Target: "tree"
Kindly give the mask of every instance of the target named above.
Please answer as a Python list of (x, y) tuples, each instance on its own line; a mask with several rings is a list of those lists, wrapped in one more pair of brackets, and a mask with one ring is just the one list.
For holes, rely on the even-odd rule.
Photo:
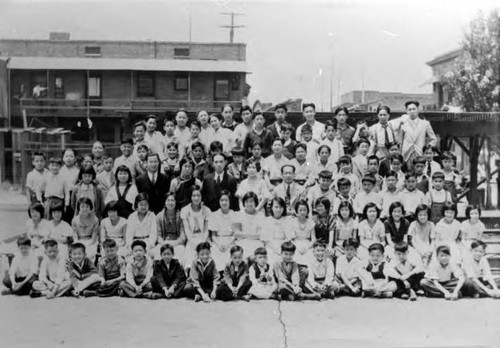
[(495, 8), (487, 16), (481, 12), (471, 21), (469, 30), (462, 41), (462, 53), (451, 70), (443, 75), (440, 80), (443, 86), (452, 97), (455, 103), (466, 111), (498, 111), (500, 103), (500, 13)]

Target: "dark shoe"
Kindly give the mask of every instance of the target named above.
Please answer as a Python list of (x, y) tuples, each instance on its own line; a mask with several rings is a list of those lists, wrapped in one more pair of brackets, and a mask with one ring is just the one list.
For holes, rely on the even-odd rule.
[(389, 292), (391, 291), (387, 292), (384, 292), (380, 294), (380, 297), (383, 298), (392, 298), (393, 296), (393, 292)]
[(144, 298), (152, 300), (156, 300), (161, 298), (161, 295), (156, 293), (150, 292), (146, 292), (148, 293), (144, 293)]
[(31, 298), (35, 298), (42, 297), (42, 293), (39, 291), (32, 290), (30, 293), (30, 296)]
[(84, 290), (82, 293), (83, 297), (93, 297), (97, 296), (97, 295), (96, 291), (88, 290)]
[(9, 295), (13, 294), (12, 290), (8, 289), (5, 289), (0, 292), (2, 296)]
[(251, 297), (251, 295), (249, 294), (245, 294), (247, 295), (242, 296), (242, 300), (245, 300), (243, 301), (249, 302)]
[[(291, 294), (287, 296), (286, 300), (289, 301), (295, 301), (295, 299), (294, 295), (291, 295)], [(300, 300), (300, 297), (299, 298)]]
[(194, 301), (195, 302), (200, 302), (202, 300), (201, 295), (197, 294), (196, 296), (195, 294)]
[(409, 295), (405, 293), (406, 294), (403, 294), (401, 295), (401, 299), (406, 300), (407, 300), (411, 297)]

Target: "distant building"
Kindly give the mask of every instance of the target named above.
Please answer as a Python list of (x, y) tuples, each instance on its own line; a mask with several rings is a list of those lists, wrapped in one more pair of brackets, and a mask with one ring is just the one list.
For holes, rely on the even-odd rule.
[[(28, 125), (62, 127), (73, 131), (75, 140), (88, 141), (96, 139), (116, 143), (120, 137), (120, 127), (109, 128), (111, 124), (118, 125), (150, 113), (162, 116), (182, 107), (192, 112), (202, 109), (212, 112), (220, 110), (221, 105), (228, 103), (239, 108), (248, 94), (246, 58), (246, 45), (239, 43), (211, 43), (134, 41), (70, 40), (70, 33), (51, 33), (49, 40), (22, 40), (6, 39), (0, 40), (0, 60), (5, 61), (8, 74), (9, 126), (23, 127), (23, 113)], [(92, 130), (78, 134), (77, 125), (93, 124)]]
[(341, 95), (341, 105), (334, 107), (332, 111), (339, 107), (339, 106), (348, 108), (349, 110), (358, 111), (366, 111), (371, 112), (376, 110), (378, 106), (383, 105), (389, 106), (393, 111), (403, 111), (405, 102), (409, 100), (418, 100), (423, 108), (429, 108), (433, 103), (433, 98), (432, 94), (416, 94), (393, 92), (387, 92), (367, 90), (363, 91), (359, 90), (355, 90)]
[(456, 61), (462, 54), (463, 50), (461, 49), (457, 49), (438, 56), (431, 60), (426, 63), (428, 66), (432, 68), (432, 78), (427, 81), (423, 84), (432, 84), (433, 88), (434, 103), (437, 110), (443, 109), (443, 106), (450, 106), (452, 103), (452, 97), (447, 93), (446, 89), (441, 81), (441, 76), (448, 72), (452, 68)]

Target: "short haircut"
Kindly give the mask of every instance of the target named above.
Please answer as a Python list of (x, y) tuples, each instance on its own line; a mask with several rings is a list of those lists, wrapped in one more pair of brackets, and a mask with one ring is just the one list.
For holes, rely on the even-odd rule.
[(312, 127), (308, 124), (304, 124), (301, 129), (301, 134), (306, 133), (306, 132), (311, 133), (313, 132)]
[(351, 187), (352, 185), (351, 181), (348, 178), (342, 177), (338, 179), (337, 184), (337, 188), (340, 188), (342, 186), (347, 186)]
[(285, 141), (285, 140), (280, 137), (275, 137), (272, 142), (272, 144), (273, 146), (275, 142), (278, 141), (282, 144), (280, 145), (284, 145)]
[(254, 256), (263, 255), (263, 256), (267, 256), (267, 251), (265, 247), (259, 247), (254, 250)]
[(140, 192), (136, 197), (134, 203), (134, 209), (137, 209), (139, 203), (143, 201), (145, 201), (149, 203), (149, 198), (147, 193), (143, 192)]
[(44, 160), (46, 160), (46, 154), (43, 152), (39, 151), (35, 151), (32, 155), (32, 160), (34, 160), (36, 156), (37, 157), (43, 157)]
[(193, 151), (198, 148), (202, 149), (203, 153), (205, 153), (205, 147), (202, 142), (197, 141), (195, 142), (191, 145), (191, 150)]
[(159, 163), (161, 163), (161, 160), (158, 153), (150, 152), (147, 155), (147, 160), (149, 160), (149, 158), (154, 157), (158, 160)]
[(247, 106), (243, 106), (240, 110), (240, 115), (245, 111), (249, 111), (252, 115), (253, 113), (252, 108), (250, 106), (246, 105)]
[(146, 123), (143, 121), (139, 121), (134, 124), (133, 129), (134, 130), (139, 127), (142, 127), (146, 132), (147, 128)]
[(332, 179), (333, 175), (334, 174), (330, 171), (328, 170), (321, 170), (319, 174), (318, 173), (318, 178), (328, 179)]
[(337, 127), (338, 123), (337, 119), (333, 118), (335, 119), (329, 120), (328, 120), (325, 126), (325, 130), (326, 130), (330, 127), (331, 127), (335, 130), (337, 130)]
[(344, 155), (340, 157), (338, 161), (338, 165), (343, 164), (347, 164), (351, 165), (352, 164), (352, 160), (350, 156), (348, 155)]
[(396, 171), (392, 170), (391, 170), (386, 174), (386, 178), (391, 177), (396, 177), (394, 178), (398, 179), (398, 173)]
[(395, 160), (399, 160), (399, 163), (400, 161), (402, 165), (404, 163), (404, 159), (402, 155), (400, 154), (394, 154), (390, 156), (390, 163), (392, 164)]
[(320, 240), (316, 240), (313, 244), (312, 247), (313, 249), (319, 247), (326, 248), (326, 244), (323, 240), (319, 239)]
[(380, 216), (381, 211), (380, 210), (375, 203), (371, 202), (368, 202), (363, 209), (363, 219), (364, 219), (368, 220), (367, 213), (370, 208), (375, 208), (377, 214), (376, 216), (377, 220)]
[(297, 150), (297, 149), (301, 148), (305, 150), (307, 153), (307, 145), (303, 143), (297, 143), (294, 147), (294, 154)]
[(221, 113), (213, 113), (209, 115), (209, 119), (211, 120), (212, 118), (216, 118), (218, 121), (222, 123), (224, 120), (224, 119)]
[(307, 215), (309, 215), (310, 211), (309, 205), (306, 199), (301, 199), (296, 202), (294, 209), (296, 213), (298, 212), (298, 208), (301, 206), (305, 206), (307, 210)]
[(175, 125), (175, 122), (173, 118), (169, 117), (168, 117), (164, 119), (164, 125), (166, 125), (168, 123), (173, 123), (171, 124)]
[(454, 162), (456, 160), (456, 156), (451, 152), (450, 151), (446, 151), (442, 153), (441, 158), (442, 161), (446, 160), (450, 160)]
[(393, 142), (389, 142), (387, 146), (387, 149), (389, 149), (395, 146), (397, 146), (399, 149), (400, 145), (398, 142), (394, 141)]
[(92, 167), (82, 167), (79, 172), (79, 177), (80, 179), (83, 178), (83, 175), (91, 175), (92, 177), (92, 181), (96, 179), (96, 174), (97, 176), (95, 169)]
[(413, 170), (408, 171), (405, 175), (405, 180), (409, 180), (411, 178), (415, 178), (417, 177), (415, 171)]
[(315, 111), (316, 109), (316, 107), (314, 103), (304, 103), (302, 106), (302, 110), (304, 110), (308, 107), (312, 107)]
[(296, 171), (296, 169), (294, 165), (292, 164), (284, 164), (283, 166), (282, 164), (281, 171), (282, 175), (283, 173), (285, 168), (289, 167), (292, 168), (292, 172), (295, 173)]
[(404, 253), (408, 251), (409, 250), (409, 246), (407, 242), (402, 241), (397, 243), (394, 246), (395, 252), (400, 252)]
[(56, 240), (52, 239), (49, 239), (47, 240), (43, 243), (45, 248), (46, 249), (50, 247), (53, 247), (58, 246), (58, 242)]
[(255, 165), (257, 172), (260, 172), (261, 168), (261, 163), (256, 160), (252, 158), (251, 158), (246, 161), (244, 166), (246, 171), (250, 165)]
[(94, 208), (92, 200), (88, 197), (82, 197), (78, 199), (77, 206), (80, 211), (80, 206), (83, 204), (85, 204), (89, 206), (90, 210), (94, 210), (92, 209)]
[(226, 107), (228, 107), (232, 110), (230, 111), (234, 111), (234, 109), (232, 105), (228, 103), (226, 104), (224, 104), (221, 108), (221, 112), (223, 112), (224, 111)]
[(80, 249), (84, 254), (86, 251), (86, 246), (82, 243), (78, 242), (71, 244), (70, 251), (73, 252), (75, 250)]
[(114, 162), (114, 159), (110, 154), (105, 152), (104, 154), (103, 152), (102, 158), (103, 162), (108, 159), (112, 159)]
[(60, 166), (63, 164), (62, 159), (58, 157), (50, 157), (49, 162), (49, 164), (56, 164)]
[(374, 161), (373, 160), (377, 162), (378, 165), (380, 162), (380, 160), (378, 156), (374, 155), (370, 155), (369, 157), (368, 155), (367, 162), (368, 163), (370, 163), (370, 161)]
[(152, 114), (150, 114), (146, 116), (144, 120), (146, 122), (150, 120), (151, 119), (155, 120), (156, 122), (157, 120), (156, 115)]
[(443, 180), (445, 179), (445, 177), (444, 173), (440, 171), (437, 171), (432, 174), (432, 180), (440, 179)]
[(127, 184), (131, 183), (133, 178), (132, 179), (132, 174), (130, 169), (128, 166), (124, 165), (120, 165), (116, 170), (115, 175), (115, 182), (118, 183), (118, 173), (121, 172), (125, 172), (129, 175), (128, 176)]
[(370, 146), (370, 141), (369, 143), (368, 139), (362, 137), (362, 138), (359, 139), (356, 143), (356, 147), (358, 148), (363, 144), (368, 144), (366, 145)]
[(418, 164), (426, 165), (424, 164), (426, 164), (426, 160), (424, 156), (417, 156), (414, 161), (414, 166)]
[(211, 250), (211, 246), (209, 242), (200, 242), (196, 247), (196, 252), (199, 253), (203, 250), (207, 250), (209, 251)]
[(442, 246), (438, 246), (436, 250), (436, 255), (439, 255), (441, 253), (445, 254), (449, 256), (451, 255), (451, 251), (449, 246), (445, 245), (440, 245)]
[(217, 141), (214, 141), (210, 143), (209, 149), (210, 153), (218, 152), (222, 152), (223, 150), (223, 144), (221, 142)]
[(286, 217), (287, 215), (287, 211), (286, 204), (284, 199), (280, 197), (275, 197), (271, 200), (270, 204), (271, 210), (271, 216), (273, 216), (272, 207), (273, 206), (275, 202), (283, 209), (283, 213), (282, 213), (281, 217)]
[(252, 199), (257, 207), (259, 203), (259, 200), (257, 194), (252, 191), (249, 191), (243, 196), (242, 201), (243, 205), (245, 204), (247, 200)]
[(173, 254), (175, 254), (174, 249), (174, 248), (171, 244), (167, 243), (165, 244), (163, 244), (160, 248), (160, 255), (162, 254), (167, 250), (168, 250)]
[(64, 213), (64, 203), (60, 202), (57, 202), (53, 204), (49, 207), (49, 213), (51, 217), (54, 212), (59, 212)]
[(166, 149), (175, 148), (177, 151), (179, 146), (178, 143), (175, 141), (170, 141), (167, 145), (166, 147), (168, 148)]
[(400, 208), (401, 208), (403, 216), (405, 214), (405, 210), (404, 206), (401, 202), (397, 201), (391, 204), (389, 208), (389, 215), (392, 219), (392, 214), (395, 209)]
[(371, 253), (373, 251), (379, 251), (383, 254), (385, 251), (385, 249), (383, 245), (379, 243), (375, 243), (371, 245), (370, 245), (368, 249), (369, 253)]
[(260, 116), (261, 117), (264, 119), (265, 122), (265, 117), (263, 113), (259, 111), (258, 111), (254, 113), (254, 119), (255, 119)]
[(105, 242), (101, 243), (103, 244), (103, 248), (113, 248), (117, 246), (117, 244), (115, 240), (113, 239), (109, 239), (109, 238), (103, 241)]
[(31, 239), (27, 238), (29, 237), (22, 236), (17, 239), (17, 246), (31, 246)]
[(141, 240), (134, 240), (131, 245), (131, 249), (133, 250), (134, 248), (138, 246), (142, 248), (144, 250), (146, 250), (147, 245), (145, 241)]
[(285, 104), (281, 103), (279, 105), (278, 103), (275, 107), (275, 111), (279, 110), (277, 109), (283, 109), (286, 113), (287, 111), (287, 106)]
[(236, 147), (231, 150), (232, 157), (233, 156), (242, 156), (244, 157), (246, 155), (245, 150), (241, 147)]
[(470, 219), (470, 215), (471, 211), (476, 210), (478, 211), (480, 217), (481, 215), (481, 208), (480, 206), (476, 204), (472, 204), (467, 206), (465, 211), (465, 215), (467, 219)]
[(331, 201), (326, 197), (321, 197), (317, 200), (316, 201), (314, 206), (316, 209), (319, 204), (323, 205), (327, 213), (328, 211), (329, 213), (331, 206)]
[(180, 160), (179, 165), (179, 166), (182, 171), (182, 167), (186, 164), (192, 165), (191, 166), (194, 171), (195, 166), (196, 166), (194, 162), (190, 157), (186, 156), (185, 156)]
[(192, 120), (189, 124), (189, 128), (193, 127), (191, 126), (195, 126), (200, 129), (201, 129), (201, 123), (197, 120)]
[(257, 139), (253, 139), (251, 143), (251, 147), (249, 148), (254, 149), (254, 147), (259, 146), (261, 149), (264, 148), (265, 145), (263, 141), (261, 141), (263, 140), (259, 138)]
[(390, 110), (389, 106), (381, 105), (379, 105), (376, 110), (376, 113), (378, 114), (381, 112), (379, 111), (385, 110), (389, 115), (391, 112), (391, 108)]
[(320, 150), (327, 149), (329, 154), (330, 156), (331, 154), (331, 149), (328, 145), (324, 144), (325, 145), (320, 145), (317, 150), (317, 154), (320, 155), (318, 154), (322, 151)]
[(334, 111), (334, 115), (337, 116), (342, 110), (348, 117), (349, 113), (349, 112), (347, 108), (345, 107), (339, 107)]
[(473, 239), (471, 243), (471, 249), (475, 249), (479, 247), (483, 248), (483, 250), (485, 250), (487, 246), (483, 241), (475, 239)]
[(224, 189), (220, 191), (219, 195), (219, 199), (223, 197), (223, 196), (227, 196), (230, 200), (232, 197), (232, 195), (230, 191), (226, 189)]
[(457, 208), (456, 204), (448, 201), (444, 203), (442, 207), (442, 214), (444, 215), (445, 212), (449, 210), (452, 210), (454, 213), (456, 218), (457, 212)]
[(346, 248), (351, 247), (355, 249), (358, 249), (359, 245), (358, 241), (354, 238), (349, 238), (345, 240), (344, 240), (342, 245), (344, 249), (348, 249)]
[(109, 212), (110, 211), (116, 211), (118, 212), (120, 208), (120, 203), (119, 205), (118, 201), (111, 201), (107, 203), (104, 210), (106, 216)]
[(237, 245), (233, 245), (230, 249), (230, 255), (234, 255), (232, 254), (239, 252), (243, 253), (243, 248), (241, 246)]
[(348, 208), (349, 210), (349, 216), (350, 218), (354, 218), (355, 216), (355, 212), (352, 204), (348, 201), (342, 201), (339, 205), (337, 213), (338, 216), (341, 217), (340, 212), (342, 208)]
[(32, 203), (28, 210), (28, 214), (31, 219), (32, 217), (31, 211), (37, 211), (40, 215), (41, 219), (42, 217), (42, 220), (45, 214), (45, 209), (43, 205), (39, 202)]
[(293, 132), (294, 128), (291, 124), (287, 123), (283, 123), (285, 124), (281, 125), (281, 132), (283, 132), (288, 131)]
[(374, 176), (372, 175), (367, 175), (363, 176), (363, 177), (361, 181), (362, 183), (367, 182), (372, 183), (370, 184), (376, 185), (376, 180)]
[(430, 217), (431, 213), (430, 211), (430, 207), (428, 205), (424, 204), (420, 204), (416, 207), (415, 212), (415, 217), (417, 221), (418, 219), (418, 214), (423, 211), (425, 211), (426, 212), (428, 217)]
[(121, 143), (122, 145), (126, 144), (133, 145), (133, 139), (129, 137), (126, 137), (122, 139)]
[(408, 108), (408, 106), (412, 105), (412, 104), (416, 106), (417, 108), (421, 105), (420, 104), (419, 102), (414, 100), (410, 100), (410, 101), (405, 102), (405, 108)]
[(191, 201), (191, 197), (195, 191), (199, 191), (201, 194), (201, 186), (194, 184), (196, 185), (190, 186), (192, 187), (188, 190), (189, 194), (189, 198)]
[(141, 144), (137, 146), (137, 151), (142, 150), (146, 150), (144, 151), (149, 152), (149, 147), (145, 144)]
[(296, 249), (296, 247), (291, 241), (287, 241), (281, 244), (281, 252), (290, 252), (295, 253)]

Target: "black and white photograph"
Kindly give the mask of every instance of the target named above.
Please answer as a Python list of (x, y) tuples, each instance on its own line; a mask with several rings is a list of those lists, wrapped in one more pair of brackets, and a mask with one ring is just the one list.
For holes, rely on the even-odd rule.
[(1, 0), (0, 5), (0, 347), (134, 348), (138, 347), (223, 348), (323, 348), (500, 348), (500, 2), (485, 0)]

